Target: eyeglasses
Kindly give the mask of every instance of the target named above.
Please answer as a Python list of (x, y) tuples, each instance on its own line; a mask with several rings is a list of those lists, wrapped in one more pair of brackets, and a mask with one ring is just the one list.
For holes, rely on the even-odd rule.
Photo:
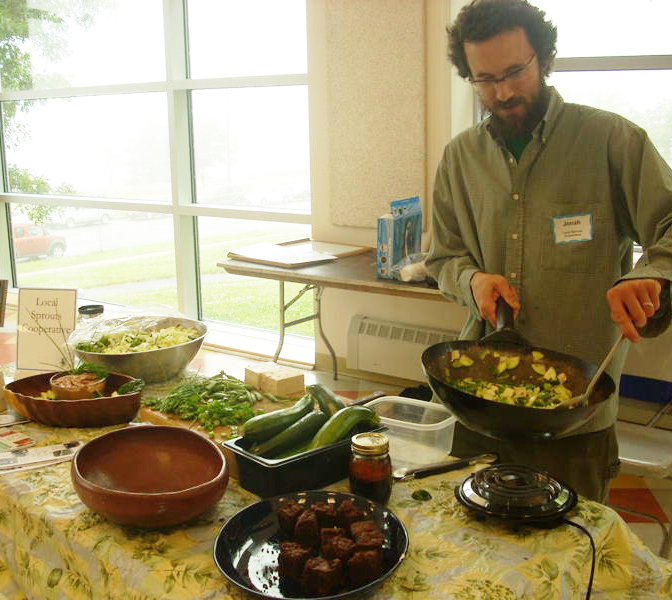
[(514, 82), (521, 79), (526, 73), (536, 55), (534, 52), (529, 60), (523, 66), (514, 67), (506, 74), (501, 77), (497, 78), (492, 77), (479, 79), (469, 79), (470, 83), (482, 92), (491, 91), (498, 85), (506, 81)]

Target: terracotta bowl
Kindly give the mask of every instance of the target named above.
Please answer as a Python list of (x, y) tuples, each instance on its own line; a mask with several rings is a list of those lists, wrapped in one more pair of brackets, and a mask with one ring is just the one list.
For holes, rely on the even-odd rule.
[(16, 412), (28, 419), (51, 426), (72, 427), (99, 427), (129, 422), (134, 418), (140, 406), (141, 392), (111, 396), (119, 387), (134, 378), (118, 373), (111, 373), (105, 382), (104, 395), (99, 397), (71, 400), (64, 399), (58, 400), (40, 398), (40, 394), (51, 390), (50, 379), (57, 373), (49, 372), (18, 379), (5, 385), (5, 396), (8, 403)]
[(214, 443), (197, 433), (181, 427), (146, 425), (133, 425), (103, 435), (86, 443), (73, 458), (71, 472), (74, 487), (82, 502), (93, 511), (118, 524), (143, 528), (160, 528), (173, 526), (190, 521), (213, 507), (223, 495), (228, 483), (229, 473), (224, 456)]

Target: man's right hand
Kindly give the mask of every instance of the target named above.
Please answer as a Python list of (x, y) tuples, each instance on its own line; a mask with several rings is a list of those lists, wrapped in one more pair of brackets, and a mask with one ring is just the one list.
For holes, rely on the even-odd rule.
[(502, 297), (513, 310), (514, 319), (520, 308), (520, 303), (516, 289), (509, 284), (505, 277), (495, 274), (491, 274), (480, 272), (476, 272), (472, 277), (470, 281), (470, 285), (473, 297), (479, 309), (481, 317), (488, 320), (495, 329), (496, 327), (496, 304), (499, 297)]

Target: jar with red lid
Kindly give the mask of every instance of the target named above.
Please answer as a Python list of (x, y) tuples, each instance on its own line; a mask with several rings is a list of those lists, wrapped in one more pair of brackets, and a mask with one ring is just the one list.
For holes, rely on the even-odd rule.
[(386, 503), (390, 497), (392, 486), (392, 467), (389, 452), (389, 440), (384, 434), (375, 432), (366, 432), (354, 435), (351, 439), (351, 457), (349, 465), (349, 472), (350, 490), (354, 493), (365, 497), (382, 504)]

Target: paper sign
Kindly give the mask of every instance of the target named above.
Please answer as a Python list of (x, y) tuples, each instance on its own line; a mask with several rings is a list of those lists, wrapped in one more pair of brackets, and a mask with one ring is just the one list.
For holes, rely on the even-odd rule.
[(56, 288), (19, 288), (17, 327), (17, 369), (45, 371), (61, 370), (71, 367), (63, 357), (67, 355), (66, 340), (75, 327), (76, 319), (77, 289)]

